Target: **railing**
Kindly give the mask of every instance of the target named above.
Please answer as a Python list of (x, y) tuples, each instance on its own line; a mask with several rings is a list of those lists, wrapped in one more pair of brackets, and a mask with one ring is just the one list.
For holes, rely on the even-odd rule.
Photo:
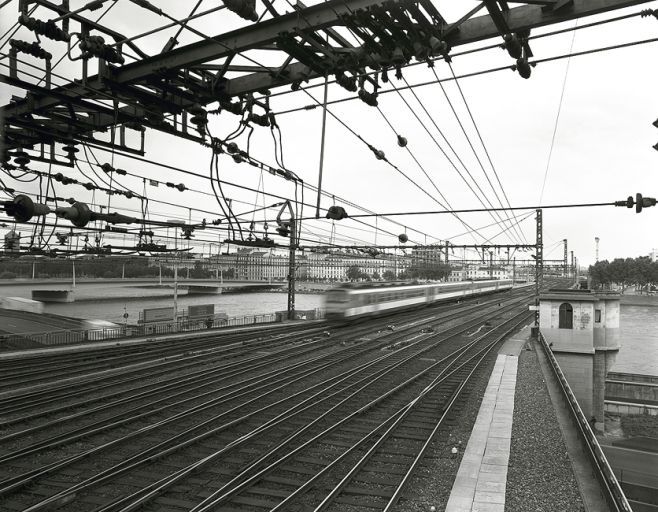
[(43, 346), (50, 346), (140, 337), (146, 336), (200, 331), (216, 328), (253, 325), (257, 324), (272, 323), (276, 321), (276, 314), (263, 314), (226, 318), (214, 318), (211, 323), (206, 319), (193, 320), (187, 319), (176, 322), (164, 322), (131, 326), (122, 326), (111, 328), (80, 330), (63, 330), (47, 332), (38, 332), (14, 334), (0, 334), (0, 350), (5, 349), (37, 344)]
[(596, 475), (601, 485), (602, 491), (611, 510), (622, 512), (633, 512), (618, 481), (601, 448), (590, 425), (582, 411), (556, 359), (541, 332), (539, 332), (539, 340), (556, 376), (564, 397), (571, 411), (583, 444), (593, 466), (596, 470)]

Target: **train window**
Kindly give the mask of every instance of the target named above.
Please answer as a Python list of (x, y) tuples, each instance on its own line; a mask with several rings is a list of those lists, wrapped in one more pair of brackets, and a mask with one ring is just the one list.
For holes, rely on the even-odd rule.
[(562, 303), (559, 308), (559, 328), (564, 329), (573, 329), (573, 308), (571, 304), (567, 303)]

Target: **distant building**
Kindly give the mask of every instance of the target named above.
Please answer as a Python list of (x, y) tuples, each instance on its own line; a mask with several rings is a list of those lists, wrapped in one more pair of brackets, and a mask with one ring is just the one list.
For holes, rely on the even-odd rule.
[(10, 252), (20, 252), (20, 246), (21, 234), (16, 232), (15, 230), (11, 230), (5, 234), (4, 239), (4, 247), (5, 251)]

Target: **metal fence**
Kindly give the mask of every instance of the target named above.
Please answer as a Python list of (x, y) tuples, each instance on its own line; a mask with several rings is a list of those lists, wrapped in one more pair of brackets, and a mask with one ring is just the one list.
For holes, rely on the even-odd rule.
[(274, 323), (277, 319), (276, 314), (264, 314), (227, 318), (213, 318), (211, 323), (208, 319), (191, 320), (187, 318), (177, 322), (164, 322), (149, 324), (122, 326), (111, 328), (80, 330), (69, 330), (65, 329), (47, 332), (37, 332), (14, 334), (0, 334), (0, 349), (27, 348), (42, 346), (51, 346), (141, 337), (148, 336), (200, 331), (216, 328), (253, 325), (258, 324)]
[(582, 411), (553, 353), (541, 332), (539, 332), (539, 339), (556, 377), (564, 397), (570, 409), (585, 451), (589, 457), (601, 486), (602, 491), (611, 510), (621, 512), (633, 512), (616, 477), (603, 452), (590, 425)]

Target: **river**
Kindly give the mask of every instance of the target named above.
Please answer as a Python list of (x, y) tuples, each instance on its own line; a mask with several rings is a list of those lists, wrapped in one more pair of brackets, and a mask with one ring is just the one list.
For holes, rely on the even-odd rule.
[[(65, 316), (87, 319), (104, 319), (122, 324), (124, 312), (128, 313), (128, 323), (136, 323), (141, 311), (148, 308), (173, 307), (173, 289), (169, 286), (162, 287), (153, 282), (110, 281), (106, 282), (79, 282), (75, 289), (76, 303), (45, 303), (45, 312)], [(612, 371), (658, 375), (658, 299), (657, 304), (645, 306), (622, 304), (620, 322), (621, 348), (612, 369)], [(283, 292), (251, 293), (235, 293), (211, 295), (186, 295), (186, 290), (181, 290), (178, 299), (179, 310), (194, 305), (215, 304), (215, 313), (225, 313), (231, 317), (259, 314), (267, 314), (287, 309), (287, 294)], [(29, 282), (19, 283), (5, 283), (0, 284), (0, 296), (13, 296), (31, 298), (31, 289), (70, 289), (70, 282), (56, 282), (33, 284)], [(308, 310), (322, 307), (322, 295), (315, 293), (298, 293), (296, 297), (296, 310)], [(196, 281), (191, 284), (218, 284), (214, 282), (205, 283)]]

